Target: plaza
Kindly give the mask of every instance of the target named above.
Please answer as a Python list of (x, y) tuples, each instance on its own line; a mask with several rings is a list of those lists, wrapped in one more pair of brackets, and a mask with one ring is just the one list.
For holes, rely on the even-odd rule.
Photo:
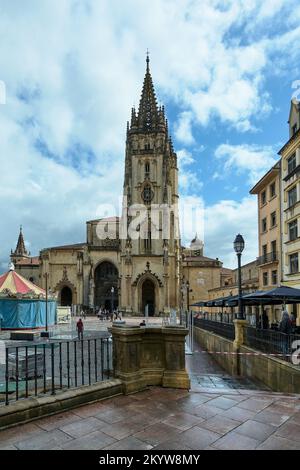
[(230, 449), (244, 450), (287, 450), (295, 450), (300, 448), (300, 401), (298, 395), (274, 393), (251, 381), (231, 377), (196, 345), (196, 352), (187, 358), (187, 366), (191, 379), (191, 391), (154, 387), (150, 387), (145, 391), (130, 395), (117, 397), (82, 406), (70, 411), (30, 422), (0, 432), (0, 449), (14, 450), (18, 449), (89, 450), (222, 450)]

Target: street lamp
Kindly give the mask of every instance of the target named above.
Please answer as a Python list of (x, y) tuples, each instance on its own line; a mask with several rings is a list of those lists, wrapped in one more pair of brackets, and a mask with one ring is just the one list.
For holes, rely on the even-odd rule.
[(237, 319), (244, 319), (244, 315), (242, 299), (242, 291), (241, 270), (241, 255), (244, 249), (245, 245), (244, 239), (243, 238), (241, 234), (238, 234), (235, 239), (233, 245), (238, 258), (238, 315)]
[(115, 290), (113, 286), (111, 288), (111, 313), (113, 313), (114, 307), (113, 309), (114, 305), (114, 292)]
[(48, 331), (48, 285), (49, 273), (44, 273), (43, 276), (45, 280), (45, 284), (46, 298), (46, 316), (45, 320), (46, 326), (45, 324), (46, 329), (46, 333), (43, 335), (42, 333), (42, 336), (48, 337), (49, 336)]

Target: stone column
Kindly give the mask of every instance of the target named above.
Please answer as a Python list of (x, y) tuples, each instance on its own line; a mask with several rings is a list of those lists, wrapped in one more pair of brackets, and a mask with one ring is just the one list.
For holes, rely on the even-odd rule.
[(237, 319), (235, 321), (234, 319), (235, 330), (235, 334), (234, 347), (237, 348), (244, 344), (245, 334), (244, 328), (248, 325), (248, 321), (247, 320), (243, 320)]
[(167, 326), (161, 329), (164, 338), (165, 348), (165, 368), (162, 380), (162, 386), (165, 387), (190, 389), (190, 379), (185, 367), (185, 338), (188, 333), (188, 329), (178, 326)]
[(245, 340), (245, 328), (248, 324), (247, 320), (236, 319), (235, 321), (234, 319), (235, 331), (235, 339), (233, 343), (234, 352), (236, 352), (236, 360), (235, 360), (233, 372), (237, 375), (241, 375), (240, 357), (239, 353), (240, 351), (240, 347), (244, 344)]
[(137, 326), (124, 326), (114, 326), (110, 329), (113, 339), (113, 355), (115, 374), (116, 377), (121, 379), (123, 383), (123, 390), (124, 394), (134, 393), (146, 389), (146, 383), (140, 365), (142, 339), (144, 335), (144, 329)]

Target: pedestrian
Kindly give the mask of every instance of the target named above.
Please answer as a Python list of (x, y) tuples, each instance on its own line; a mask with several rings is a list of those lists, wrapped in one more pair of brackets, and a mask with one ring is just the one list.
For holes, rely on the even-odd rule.
[(279, 330), (282, 334), (283, 332), (282, 343), (282, 350), (284, 355), (289, 355), (289, 341), (290, 335), (292, 331), (292, 325), (288, 312), (284, 309), (282, 312), (282, 317), (279, 326)]
[(282, 311), (282, 317), (279, 326), (279, 331), (286, 334), (290, 334), (292, 330), (292, 323), (289, 316), (288, 312), (285, 310)]
[(79, 318), (79, 319), (76, 326), (78, 334), (78, 338), (79, 340), (83, 340), (83, 334), (84, 326), (81, 318)]
[(267, 314), (265, 310), (263, 310), (262, 317), (262, 329), (269, 329), (269, 319)]
[(140, 326), (146, 326), (146, 323), (144, 319), (140, 324)]

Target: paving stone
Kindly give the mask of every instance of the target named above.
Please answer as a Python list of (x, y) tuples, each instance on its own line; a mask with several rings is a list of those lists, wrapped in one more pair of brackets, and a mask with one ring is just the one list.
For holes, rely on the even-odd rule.
[(123, 439), (128, 436), (141, 431), (145, 431), (143, 430), (148, 427), (152, 424), (147, 421), (143, 420), (142, 422), (136, 422), (133, 420), (126, 420), (126, 421), (110, 424), (106, 424), (101, 427), (101, 431), (110, 436), (116, 439)]
[(275, 435), (271, 436), (261, 444), (257, 447), (257, 450), (299, 450), (300, 447), (298, 443), (289, 439), (286, 439), (279, 436), (273, 436)]
[(201, 427), (208, 429), (222, 435), (228, 432), (237, 427), (241, 424), (240, 422), (226, 417), (222, 415), (217, 415), (201, 423)]
[(111, 424), (119, 422), (125, 419), (126, 418), (130, 418), (132, 414), (131, 410), (119, 408), (110, 407), (102, 410), (98, 413), (94, 415), (94, 416), (107, 423)]
[[(154, 446), (158, 445), (167, 440), (174, 438), (182, 432), (180, 430), (166, 424), (162, 423), (158, 423), (148, 427), (143, 431), (134, 434), (134, 436), (143, 441)], [(180, 438), (181, 441), (181, 435)]]
[(49, 431), (59, 428), (64, 425), (66, 425), (75, 422), (80, 421), (82, 418), (72, 412), (67, 412), (56, 415), (55, 415), (41, 419), (37, 422), (37, 425), (44, 430)]
[(136, 437), (131, 436), (126, 438), (125, 438), (111, 445), (105, 447), (104, 449), (107, 450), (148, 450), (152, 449), (153, 446), (142, 441), (136, 438)]
[(215, 407), (220, 408), (224, 410), (226, 410), (236, 405), (236, 402), (234, 400), (227, 398), (222, 397), (218, 397), (210, 401), (209, 404), (210, 407)]
[(284, 422), (288, 420), (290, 416), (288, 415), (283, 415), (279, 413), (275, 412), (269, 412), (268, 410), (264, 410), (259, 413), (255, 415), (253, 419), (256, 421), (263, 422), (261, 423), (266, 423), (275, 427), (277, 427), (281, 426)]
[(227, 434), (219, 439), (218, 441), (213, 443), (213, 447), (224, 450), (251, 450), (255, 449), (261, 443), (257, 440), (240, 434), (234, 431), (232, 431)]
[(19, 450), (49, 450), (57, 446), (60, 447), (61, 444), (71, 440), (72, 438), (68, 435), (61, 431), (57, 429), (49, 432), (40, 430), (39, 434), (35, 436), (28, 437), (14, 444)]
[(220, 434), (213, 432), (198, 426), (195, 426), (186, 431), (182, 432), (178, 440), (184, 444), (190, 447), (195, 450), (201, 450), (205, 448), (220, 438)]
[(268, 424), (262, 423), (252, 420), (248, 420), (235, 429), (235, 432), (252, 438), (257, 440), (261, 442), (268, 438), (271, 435), (277, 430), (274, 426)]
[(88, 417), (90, 418), (85, 418), (75, 422), (60, 427), (61, 430), (74, 438), (77, 438), (98, 430), (103, 427), (105, 423), (96, 418), (92, 417)]
[(276, 431), (274, 436), (278, 436), (295, 441), (296, 442), (300, 443), (300, 424), (292, 423), (294, 422), (287, 421), (286, 423), (279, 427)]
[(26, 436), (27, 439), (27, 437), (36, 436), (40, 434), (41, 430), (37, 425), (37, 424), (32, 423), (28, 423), (28, 424), (18, 426), (8, 429), (4, 430), (0, 432), (0, 445), (8, 444), (20, 441)]
[(179, 412), (173, 414), (165, 420), (163, 420), (163, 423), (170, 425), (182, 430), (186, 430), (198, 423), (200, 423), (205, 420), (203, 418), (179, 411)]
[(208, 419), (216, 415), (217, 414), (222, 412), (222, 409), (218, 408), (214, 406), (210, 406), (209, 404), (204, 404), (197, 407), (195, 408), (194, 413), (195, 415), (205, 419)]
[(153, 449), (158, 450), (170, 450), (168, 451), (175, 450), (192, 450), (192, 448), (185, 444), (183, 444), (179, 439), (177, 440), (166, 441), (154, 447)]
[(98, 450), (108, 445), (112, 445), (117, 440), (100, 431), (95, 431), (91, 433), (76, 439), (72, 439), (71, 441), (66, 443), (61, 446), (62, 449), (67, 450)]
[(272, 399), (265, 400), (265, 399), (257, 397), (252, 397), (243, 401), (238, 405), (240, 408), (247, 409), (252, 411), (259, 412), (266, 408), (267, 407), (272, 403)]
[(256, 413), (252, 411), (245, 409), (240, 408), (236, 406), (224, 411), (221, 414), (222, 416), (241, 422), (241, 423), (246, 421), (254, 417)]

